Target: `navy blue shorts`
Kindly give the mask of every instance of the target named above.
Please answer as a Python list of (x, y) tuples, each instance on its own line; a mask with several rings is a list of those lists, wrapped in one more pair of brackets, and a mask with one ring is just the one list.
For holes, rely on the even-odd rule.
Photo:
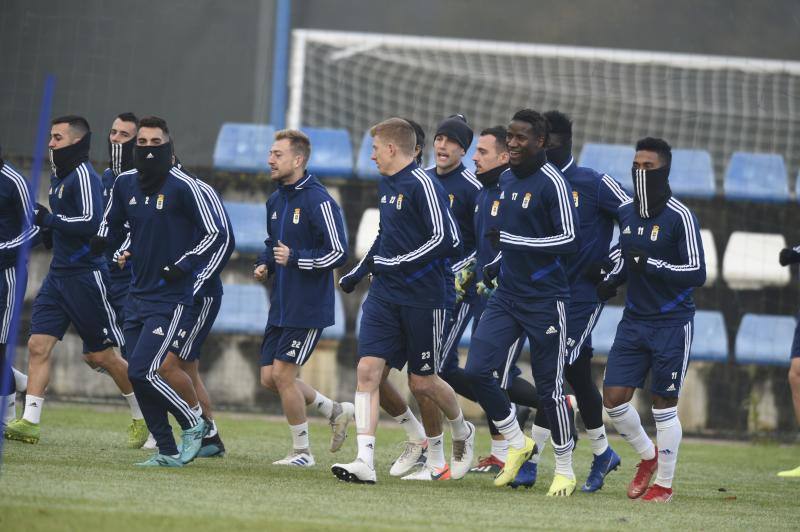
[(651, 372), (651, 393), (664, 397), (678, 397), (688, 367), (693, 329), (693, 319), (683, 324), (665, 326), (659, 323), (631, 319), (623, 317), (618, 326), (614, 342), (609, 353), (604, 380), (604, 387), (620, 387), (643, 388), (648, 372)]
[(800, 315), (798, 315), (798, 321), (795, 329), (794, 336), (791, 348), (791, 358), (800, 358)]
[(312, 328), (296, 328), (280, 327), (267, 324), (261, 348), (260, 366), (267, 366), (272, 365), (275, 359), (301, 366), (305, 364), (319, 341), (322, 329)]
[(16, 271), (16, 267), (10, 267), (5, 269), (0, 270), (0, 345), (5, 345), (7, 342), (12, 318), (15, 308), (19, 306), (15, 300), (15, 294), (17, 278)]
[(358, 358), (366, 356), (382, 358), (394, 368), (400, 363), (408, 365), (408, 372), (418, 375), (433, 375), (438, 366), (444, 329), (448, 312), (443, 309), (427, 309), (394, 304), (370, 295), (363, 302), (358, 344)]
[(156, 302), (142, 299), (132, 295), (126, 301), (124, 331), (127, 349), (127, 357), (129, 368), (129, 375), (134, 378), (143, 379), (153, 378), (155, 373), (162, 364), (179, 323), (185, 309), (184, 305), (166, 302)]
[(199, 359), (202, 346), (209, 334), (219, 312), (222, 296), (195, 297), (192, 307), (184, 307), (181, 318), (176, 332), (172, 339), (169, 350), (183, 360), (192, 361)]
[(603, 307), (602, 303), (571, 303), (568, 305), (567, 318), (567, 346), (569, 354), (568, 364), (572, 364), (581, 356), (585, 356), (591, 358), (593, 354), (591, 335), (593, 330), (596, 325)]
[(122, 332), (117, 323), (116, 313), (108, 298), (108, 273), (104, 270), (92, 270), (65, 276), (54, 276), (51, 272), (45, 277), (40, 290), (33, 303), (31, 323), (31, 334), (43, 334), (62, 339), (69, 325), (73, 324), (84, 344), (84, 351), (89, 353), (102, 351), (112, 346), (121, 346), (125, 344)]

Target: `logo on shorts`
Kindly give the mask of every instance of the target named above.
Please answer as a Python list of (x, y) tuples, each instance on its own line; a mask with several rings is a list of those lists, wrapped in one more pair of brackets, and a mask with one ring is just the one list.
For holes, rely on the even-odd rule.
[(103, 342), (104, 345), (111, 344), (115, 343), (110, 338), (106, 338)]
[(383, 195), (381, 198), (380, 203), (384, 204), (388, 202), (387, 201), (386, 195)]
[(152, 331), (153, 334), (161, 336), (164, 336), (164, 333), (162, 327), (159, 326), (159, 327)]
[(431, 370), (431, 369), (430, 365), (426, 363), (419, 369), (422, 371), (427, 371)]
[(622, 233), (623, 234), (627, 235), (631, 234), (631, 231), (630, 226), (626, 226)]
[(668, 392), (672, 392), (676, 391), (676, 388), (674, 383), (673, 383), (665, 390)]
[(556, 328), (555, 327), (551, 325), (546, 331), (546, 335), (550, 335), (555, 334), (558, 332)]
[(133, 206), (138, 204), (135, 197), (131, 197), (131, 198), (128, 204)]
[(178, 340), (175, 340), (172, 345), (172, 347), (176, 348), (176, 349), (180, 347), (179, 344)]
[(271, 217), (272, 220), (277, 220), (277, 212), (273, 212), (272, 216)]
[(295, 349), (293, 349), (286, 353), (287, 358), (288, 357), (294, 358), (296, 355), (297, 354)]

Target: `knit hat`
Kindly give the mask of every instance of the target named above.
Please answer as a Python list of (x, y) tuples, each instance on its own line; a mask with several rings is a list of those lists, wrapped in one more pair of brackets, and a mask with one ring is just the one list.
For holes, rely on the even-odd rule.
[(473, 137), (473, 131), (469, 126), (465, 117), (461, 114), (452, 115), (441, 122), (437, 127), (435, 136), (444, 135), (458, 143), (466, 152), (472, 143)]

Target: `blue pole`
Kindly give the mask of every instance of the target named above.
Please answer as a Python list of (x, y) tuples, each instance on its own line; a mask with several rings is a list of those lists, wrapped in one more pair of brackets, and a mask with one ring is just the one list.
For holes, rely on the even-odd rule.
[(276, 10), (274, 26), (273, 59), (273, 69), (271, 95), (271, 105), (269, 118), (273, 126), (277, 129), (284, 129), (286, 122), (286, 112), (288, 85), (289, 42), (291, 21), (291, 0), (276, 0)]
[[(6, 397), (9, 393), (9, 386), (15, 355), (21, 315), (27, 283), (27, 265), (30, 252), (31, 241), (29, 240), (22, 245), (18, 254), (16, 268), (17, 276), (14, 296), (15, 306), (11, 318), (5, 353), (5, 364), (0, 369), (0, 415), (4, 414), (7, 404)], [(49, 73), (45, 80), (34, 149), (30, 183), (33, 198), (35, 198), (38, 190), (39, 177), (42, 169), (45, 149), (47, 145), (50, 128), (49, 124), (55, 85), (55, 76)], [(2, 469), (2, 462), (4, 446), (4, 438), (0, 438), (0, 473)], [(23, 230), (29, 229), (31, 221), (23, 220)]]

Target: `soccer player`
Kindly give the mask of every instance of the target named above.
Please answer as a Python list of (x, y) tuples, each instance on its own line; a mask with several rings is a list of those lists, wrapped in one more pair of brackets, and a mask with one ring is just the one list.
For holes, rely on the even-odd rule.
[[(619, 184), (613, 179), (592, 169), (578, 166), (572, 154), (572, 122), (564, 113), (554, 110), (544, 114), (550, 126), (546, 154), (549, 162), (559, 168), (567, 180), (580, 222), (578, 233), (581, 244), (581, 249), (567, 260), (567, 271), (571, 292), (567, 315), (567, 342), (569, 357), (564, 370), (564, 378), (574, 390), (580, 412), (585, 424), (594, 457), (589, 475), (581, 489), (585, 492), (594, 492), (602, 487), (606, 474), (620, 466), (620, 458), (608, 444), (602, 417), (603, 409), (602, 398), (591, 374), (592, 345), (591, 333), (603, 308), (597, 297), (595, 286), (599, 280), (595, 272), (606, 259), (620, 205), (630, 199)], [(532, 435), (538, 449), (530, 463), (524, 466), (528, 482), (535, 481), (536, 465), (550, 435), (549, 426), (544, 412), (540, 410), (535, 417)], [(524, 476), (522, 471), (517, 480)]]
[(536, 111), (524, 108), (514, 115), (506, 133), (511, 174), (504, 183), (497, 207), (490, 212), (489, 235), (502, 254), (498, 287), (489, 299), (472, 339), (465, 371), (472, 381), (474, 391), (481, 405), (510, 445), (506, 462), (494, 481), (496, 486), (504, 486), (514, 481), (519, 469), (536, 449), (533, 440), (525, 436), (515, 416), (514, 409), (493, 374), (495, 369), (511, 362), (514, 352), (511, 348), (523, 333), (529, 337), (533, 374), (536, 382), (540, 408), (546, 412), (550, 425), (555, 429), (552, 436), (556, 459), (556, 472), (547, 496), (570, 496), (576, 485), (572, 464), (573, 434), (570, 426), (571, 410), (562, 392), (563, 372), (566, 356), (566, 307), (570, 294), (563, 257), (577, 250), (577, 213), (564, 177), (555, 166), (547, 162), (545, 151), (548, 132), (546, 119)]
[[(21, 173), (9, 163), (3, 160), (0, 150), (0, 374), (5, 370), (5, 354), (12, 317), (21, 303), (14, 297), (18, 280), (17, 271), (18, 252), (26, 242), (34, 240), (40, 230), (33, 222), (34, 205), (28, 183)], [(6, 425), (16, 419), (16, 393), (25, 391), (27, 378), (23, 373), (12, 367), (5, 388), (0, 381), (0, 390), (7, 390), (6, 403), (6, 410), (0, 413), (0, 425)]]
[(52, 120), (49, 146), (53, 171), (49, 193), (49, 202), (53, 214), (43, 205), (36, 204), (34, 219), (37, 226), (53, 230), (53, 256), (49, 271), (33, 304), (31, 323), (31, 335), (28, 342), (29, 355), (28, 387), (23, 418), (10, 423), (5, 430), (6, 438), (37, 444), (40, 434), (40, 418), (50, 370), (52, 350), (72, 322), (84, 344), (84, 359), (90, 366), (102, 368), (110, 375), (129, 404), (133, 420), (128, 431), (128, 447), (139, 448), (144, 442), (148, 434), (127, 373), (127, 363), (113, 348), (125, 344), (113, 308), (108, 301), (108, 270), (104, 259), (90, 254), (89, 241), (97, 230), (102, 216), (102, 183), (89, 162), (89, 153), (91, 134), (88, 122), (82, 117), (71, 115)]
[[(798, 423), (800, 423), (800, 320), (795, 330), (793, 342), (791, 348), (791, 360), (788, 375), (788, 379), (790, 384), (794, 409)], [(795, 246), (797, 247), (782, 249), (779, 255), (779, 261), (782, 266), (787, 266), (791, 264), (800, 263), (800, 246)], [(778, 476), (783, 477), (800, 478), (800, 466), (793, 469), (779, 472)]]
[[(616, 429), (641, 457), (636, 474), (628, 487), (628, 497), (634, 499), (642, 496), (645, 501), (668, 502), (673, 496), (672, 484), (682, 432), (677, 410), (678, 398), (689, 362), (695, 308), (692, 296), (693, 289), (704, 284), (706, 277), (704, 254), (697, 221), (693, 213), (672, 195), (668, 181), (671, 159), (671, 148), (665, 140), (648, 137), (637, 141), (632, 170), (635, 195), (633, 200), (621, 204), (618, 211), (620, 224), (620, 258), (611, 273), (597, 287), (598, 296), (604, 302), (615, 295), (617, 287), (628, 280), (626, 305), (608, 359), (603, 388), (604, 407)], [(635, 389), (643, 386), (649, 372), (651, 377), (652, 409), (657, 431), (655, 447), (642, 426), (639, 415), (631, 402)], [(649, 487), (650, 479), (657, 472), (655, 483)]]
[(311, 155), (310, 141), (302, 131), (288, 129), (278, 131), (269, 153), (270, 177), (279, 187), (266, 202), (267, 228), (266, 249), (258, 258), (254, 274), (257, 281), (265, 281), (268, 276), (274, 276), (269, 315), (261, 348), (261, 384), (279, 395), (292, 437), (292, 452), (272, 464), (312, 468), (316, 464), (310, 448), (306, 407), (313, 404), (322, 415), (328, 419), (332, 430), (330, 452), (337, 452), (346, 438), (346, 429), (354, 414), (353, 404), (332, 401), (298, 378), (299, 370), (309, 359), (324, 328), (334, 324), (334, 291), (333, 270), (346, 262), (348, 245), (341, 209), (322, 184), (305, 170)]
[[(128, 348), (128, 372), (149, 429), (157, 443), (158, 453), (137, 465), (145, 467), (179, 467), (192, 461), (198, 454), (209, 427), (201, 416), (200, 408), (193, 409), (164, 381), (159, 372), (185, 308), (214, 272), (216, 253), (227, 237), (225, 227), (209, 207), (196, 181), (173, 166), (174, 152), (167, 123), (159, 117), (147, 117), (140, 120), (134, 157), (135, 169), (121, 174), (115, 181), (104, 219), (91, 247), (102, 249), (105, 245), (95, 243), (128, 224), (130, 241), (126, 249), (126, 263), (130, 263), (132, 280), (125, 313), (124, 331)], [(182, 428), (181, 451), (177, 448), (167, 416), (168, 411), (173, 414)]]
[[(364, 304), (359, 337), (359, 356), (355, 402), (358, 456), (352, 463), (333, 465), (332, 472), (342, 481), (374, 483), (377, 479), (374, 466), (375, 435), (378, 421), (379, 387), (386, 361), (403, 352), (409, 373), (409, 386), (415, 397), (424, 396), (437, 404), (450, 421), (453, 439), (453, 454), (450, 467), (446, 463), (435, 469), (429, 458), (424, 469), (433, 479), (450, 476), (455, 479), (463, 477), (471, 464), (475, 431), (475, 427), (464, 419), (454, 393), (435, 373), (440, 354), (448, 294), (447, 259), (460, 253), (460, 235), (440, 185), (415, 163), (414, 156), (416, 139), (410, 123), (398, 118), (391, 118), (374, 126), (370, 131), (373, 138), (373, 158), (382, 177), (379, 183), (380, 231), (369, 252), (351, 272), (339, 281), (343, 285), (370, 272), (375, 276)], [(428, 434), (429, 449), (432, 435)]]

